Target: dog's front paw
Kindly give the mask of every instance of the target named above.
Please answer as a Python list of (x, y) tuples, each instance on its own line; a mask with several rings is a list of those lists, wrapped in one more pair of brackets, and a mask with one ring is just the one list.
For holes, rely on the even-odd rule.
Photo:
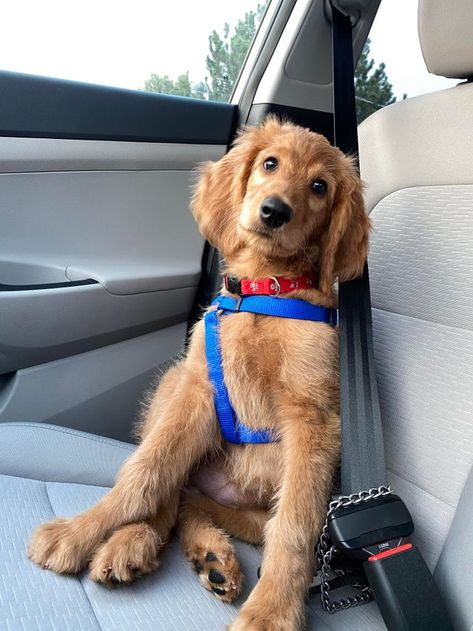
[(28, 550), (28, 555), (30, 559), (42, 567), (60, 573), (76, 573), (84, 569), (90, 560), (91, 552), (90, 546), (84, 536), (80, 523), (73, 519), (56, 519), (38, 527), (31, 539)]
[(227, 629), (227, 631), (298, 631), (302, 628), (297, 615), (292, 615), (289, 611), (285, 611), (278, 608), (270, 611), (264, 605), (260, 608), (252, 604), (249, 606), (243, 606), (237, 618)]
[(95, 553), (90, 565), (90, 578), (95, 581), (111, 587), (115, 585), (131, 583), (137, 578), (145, 575), (157, 569), (159, 565), (158, 555), (164, 544), (153, 529), (145, 523), (126, 525), (114, 532), (109, 539), (99, 546)]

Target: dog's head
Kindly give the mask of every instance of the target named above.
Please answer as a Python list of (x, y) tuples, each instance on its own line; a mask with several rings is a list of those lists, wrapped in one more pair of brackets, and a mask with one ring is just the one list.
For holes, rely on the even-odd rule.
[(370, 224), (364, 210), (361, 182), (352, 161), (320, 135), (289, 123), (283, 123), (270, 116), (260, 127), (248, 127), (240, 133), (233, 147), (220, 161), (202, 165), (192, 204), (193, 213), (203, 235), (220, 250), (228, 263), (234, 260), (262, 259), (267, 262), (286, 260), (289, 265), (298, 259), (308, 261), (320, 271), (320, 289), (328, 293), (335, 279), (346, 280), (361, 274), (366, 257)]

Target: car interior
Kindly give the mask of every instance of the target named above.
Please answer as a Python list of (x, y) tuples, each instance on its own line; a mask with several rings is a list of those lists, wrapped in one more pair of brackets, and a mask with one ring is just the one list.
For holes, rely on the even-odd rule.
[[(185, 349), (187, 332), (218, 284), (218, 256), (201, 237), (188, 209), (195, 168), (202, 161), (219, 159), (228, 150), (239, 124), (257, 124), (273, 112), (334, 140), (331, 25), (330, 6), (325, 0), (270, 0), (228, 103), (156, 94), (0, 70), (0, 629), (11, 631), (220, 630), (231, 622), (257, 579), (261, 555), (257, 547), (236, 543), (247, 582), (237, 604), (224, 604), (202, 590), (175, 540), (164, 553), (159, 571), (134, 583), (111, 590), (89, 581), (86, 574), (61, 577), (31, 564), (25, 550), (35, 526), (56, 516), (71, 516), (91, 506), (112, 486), (120, 466), (134, 448), (133, 428), (147, 395), (173, 360)], [(471, 277), (473, 266), (473, 9), (469, 0), (418, 0), (418, 31), (427, 73), (455, 79), (455, 86), (407, 98), (374, 112), (359, 125), (359, 158), (367, 210), (373, 223), (369, 257), (374, 348), (389, 483), (407, 504), (416, 525), (413, 539), (427, 561), (457, 630), (473, 631), (473, 295)], [(307, 628), (358, 631), (385, 629), (376, 601), (328, 616), (315, 595), (307, 598)], [(380, 6), (393, 0), (339, 0), (334, 4), (353, 21), (353, 60), (358, 60)]]

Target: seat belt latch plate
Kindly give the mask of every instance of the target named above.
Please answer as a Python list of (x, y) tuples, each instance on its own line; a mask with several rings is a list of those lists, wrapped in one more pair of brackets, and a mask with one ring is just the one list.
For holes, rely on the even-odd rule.
[(404, 538), (410, 536), (414, 530), (414, 525), (410, 514), (406, 506), (399, 496), (390, 494), (367, 501), (338, 508), (328, 516), (328, 533), (336, 549), (343, 554), (363, 561), (369, 558), (386, 552), (400, 546)]

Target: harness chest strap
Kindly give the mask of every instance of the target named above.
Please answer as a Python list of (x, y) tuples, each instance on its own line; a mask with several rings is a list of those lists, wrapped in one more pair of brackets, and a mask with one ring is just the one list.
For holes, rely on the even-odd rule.
[(318, 305), (314, 305), (303, 300), (292, 298), (286, 298), (282, 299), (268, 296), (251, 296), (235, 299), (228, 296), (219, 296), (211, 305), (217, 307), (207, 312), (204, 318), (205, 327), (206, 355), (210, 380), (214, 390), (214, 401), (217, 417), (224, 440), (235, 444), (248, 443), (267, 443), (275, 441), (275, 437), (270, 429), (256, 430), (249, 427), (240, 422), (230, 402), (229, 394), (224, 380), (221, 349), (219, 335), (219, 323), (221, 316), (232, 313), (245, 312), (277, 317), (322, 322), (336, 327), (337, 319), (337, 310)]

